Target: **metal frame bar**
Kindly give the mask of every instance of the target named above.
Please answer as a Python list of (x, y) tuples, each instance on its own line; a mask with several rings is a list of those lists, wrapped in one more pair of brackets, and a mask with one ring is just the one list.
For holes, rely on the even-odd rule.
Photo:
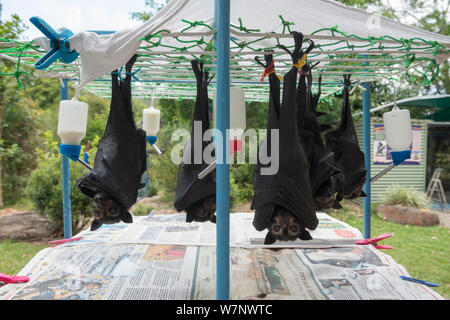
[(216, 213), (217, 217), (216, 226), (216, 242), (216, 296), (217, 300), (229, 300), (230, 276), (230, 272), (229, 215), (229, 197), (230, 177), (229, 166), (227, 159), (229, 144), (227, 140), (226, 130), (229, 129), (230, 113), (229, 109), (230, 99), (229, 93), (230, 83), (229, 63), (230, 53), (230, 0), (215, 0), (215, 9), (217, 28), (217, 126), (218, 132), (222, 133), (221, 136), (215, 136), (217, 164), (216, 173)]
[[(70, 160), (68, 156), (64, 154), (61, 154), (62, 158), (62, 172), (63, 210), (64, 237), (66, 239), (73, 237), (72, 236), (72, 223), (71, 204), (71, 200), (70, 193), (71, 195), (70, 184)], [(69, 89), (68, 84), (69, 84), (67, 79), (61, 79), (60, 84), (60, 101), (69, 100)]]

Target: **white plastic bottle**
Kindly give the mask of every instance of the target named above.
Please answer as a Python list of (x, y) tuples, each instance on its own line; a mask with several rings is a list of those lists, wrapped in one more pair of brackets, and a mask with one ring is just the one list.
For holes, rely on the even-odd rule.
[(82, 139), (85, 137), (87, 125), (88, 106), (86, 103), (75, 100), (64, 100), (60, 102), (59, 114), (58, 127), (57, 132), (60, 138), (62, 144), (71, 145), (80, 145)]
[[(245, 92), (243, 88), (237, 87), (230, 87), (230, 139), (235, 139), (240, 140), (241, 136), (246, 128), (246, 119), (245, 96)], [(217, 128), (217, 91), (214, 94), (214, 119), (215, 125)]]
[(386, 142), (390, 147), (392, 151), (404, 151), (409, 150), (412, 140), (412, 132), (410, 116), (409, 110), (403, 109), (394, 108), (392, 111), (384, 113), (383, 116), (385, 132)]
[(146, 133), (147, 136), (156, 136), (160, 129), (160, 110), (157, 109), (152, 106), (149, 107), (151, 108), (144, 109), (143, 114), (143, 128)]

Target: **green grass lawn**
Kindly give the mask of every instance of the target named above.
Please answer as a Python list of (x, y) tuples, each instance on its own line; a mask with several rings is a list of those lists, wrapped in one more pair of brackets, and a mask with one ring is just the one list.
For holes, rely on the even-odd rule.
[[(383, 250), (383, 252), (392, 256), (397, 263), (404, 265), (412, 277), (433, 282), (440, 284), (440, 288), (432, 288), (441, 294), (445, 299), (450, 299), (450, 252), (448, 248), (450, 241), (450, 229), (436, 226), (432, 227), (420, 227), (408, 225), (407, 226), (383, 221), (377, 214), (372, 215), (371, 230), (371, 235), (374, 236), (388, 232), (394, 235), (388, 239), (384, 240), (380, 243), (393, 246), (393, 250)], [(14, 241), (8, 240), (0, 241), (0, 273), (17, 274), (36, 253), (47, 246)], [(349, 213), (344, 210), (337, 213), (333, 213), (332, 216), (357, 228), (362, 231), (363, 222), (361, 217), (358, 217)]]
[(37, 252), (49, 246), (44, 244), (41, 245), (24, 242), (20, 242), (11, 240), (4, 240), (0, 242), (0, 273), (15, 275), (20, 271)]
[[(382, 250), (382, 252), (393, 257), (396, 262), (404, 266), (413, 278), (434, 282), (441, 286), (432, 289), (439, 293), (446, 299), (450, 299), (450, 252), (449, 248), (450, 240), (450, 229), (438, 226), (428, 227), (421, 227), (410, 225), (402, 225), (382, 220), (377, 214), (373, 214), (371, 221), (371, 236), (373, 237), (388, 232), (393, 236), (380, 242), (381, 244), (393, 246), (393, 250)], [(357, 228), (362, 232), (363, 222), (362, 218), (342, 211), (338, 214), (333, 213), (332, 216)]]

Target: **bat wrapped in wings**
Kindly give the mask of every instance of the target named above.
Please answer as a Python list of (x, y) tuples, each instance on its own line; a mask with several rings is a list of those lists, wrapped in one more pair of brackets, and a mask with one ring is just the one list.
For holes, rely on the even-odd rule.
[[(326, 149), (317, 116), (323, 114), (316, 111), (321, 92), (321, 75), (319, 78), (319, 89), (316, 94), (312, 94), (312, 66), (306, 63), (302, 68), (297, 90), (298, 116), (297, 121), (300, 140), (305, 150), (310, 168), (309, 173), (315, 210), (322, 210), (330, 208), (340, 208), (339, 202), (335, 199), (334, 182), (339, 172), (334, 163), (333, 152)], [(310, 51), (314, 45), (312, 41), (310, 46), (306, 52)]]
[[(212, 141), (203, 141), (203, 135), (210, 127), (209, 121), (208, 96), (209, 73), (203, 70), (203, 63), (193, 60), (191, 64), (197, 80), (197, 94), (192, 125), (191, 138), (185, 145), (183, 151), (183, 159), (179, 167), (176, 193), (174, 201), (174, 206), (177, 211), (186, 211), (186, 221), (190, 222), (194, 221), (199, 222), (203, 222), (207, 221), (216, 222), (216, 217), (214, 214), (216, 210), (216, 187), (215, 170), (202, 179), (197, 178), (199, 174), (210, 165), (205, 162), (203, 155), (205, 148), (214, 146)], [(201, 137), (198, 139), (194, 139), (194, 130), (196, 122), (201, 124)]]
[[(255, 210), (253, 224), (257, 231), (261, 231), (267, 228), (269, 232), (265, 239), (265, 244), (271, 244), (278, 240), (284, 241), (297, 239), (308, 240), (313, 239), (305, 228), (313, 230), (317, 227), (318, 221), (314, 208), (310, 183), (308, 161), (304, 150), (299, 140), (297, 121), (297, 102), (296, 87), (298, 68), (298, 63), (303, 54), (301, 50), (303, 35), (297, 32), (293, 32), (295, 47), (292, 53), (285, 46), (278, 46), (290, 54), (294, 65), (284, 77), (282, 102), (280, 107), (280, 80), (273, 71), (269, 76), (270, 93), (269, 109), (266, 140), (261, 143), (260, 152), (279, 157), (279, 168), (275, 174), (264, 174), (263, 170), (270, 165), (263, 164), (258, 157), (258, 162), (254, 176), (254, 195), (251, 208)], [(271, 141), (271, 130), (279, 130), (279, 141)], [(266, 68), (270, 67), (273, 59), (271, 55), (266, 55)], [(279, 155), (272, 154), (274, 143), (279, 143)]]
[(99, 141), (94, 162), (94, 169), (77, 180), (77, 186), (83, 194), (93, 199), (92, 211), (95, 219), (91, 226), (91, 230), (96, 230), (103, 224), (110, 224), (122, 221), (128, 223), (132, 223), (132, 217), (128, 210), (137, 201), (138, 189), (142, 188), (141, 177), (146, 169), (146, 136), (145, 131), (136, 128), (132, 110), (131, 95), (131, 73), (132, 67), (138, 55), (134, 55), (126, 65), (127, 75), (123, 81), (119, 83), (117, 70), (112, 73), (112, 95), (109, 115), (103, 138)]
[(357, 137), (355, 130), (351, 112), (351, 108), (349, 98), (350, 75), (344, 75), (344, 84), (343, 101), (340, 124), (337, 128), (325, 132), (325, 139), (327, 147), (334, 153), (334, 159), (337, 167), (340, 171), (336, 180), (335, 186), (338, 202), (342, 199), (352, 199), (358, 197), (364, 197), (365, 193), (361, 190), (366, 180), (366, 171), (365, 166), (364, 153), (360, 150)]

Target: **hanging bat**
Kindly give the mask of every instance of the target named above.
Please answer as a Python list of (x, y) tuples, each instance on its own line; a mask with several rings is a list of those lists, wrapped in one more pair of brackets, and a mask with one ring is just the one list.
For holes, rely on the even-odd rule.
[[(191, 138), (184, 147), (183, 154), (183, 159), (179, 167), (176, 193), (174, 201), (174, 206), (178, 212), (182, 211), (186, 211), (186, 222), (203, 222), (207, 221), (216, 222), (216, 216), (214, 215), (216, 210), (216, 187), (215, 170), (202, 179), (197, 178), (199, 174), (210, 165), (203, 160), (203, 151), (213, 142), (199, 141), (194, 141), (194, 122), (197, 121), (201, 122), (202, 128), (202, 137), (206, 130), (210, 129), (209, 120), (208, 97), (209, 72), (203, 70), (203, 63), (193, 60), (191, 64), (197, 80), (197, 93), (192, 125)], [(202, 152), (200, 164), (194, 162), (195, 143), (201, 143), (201, 148), (197, 148)]]
[(350, 75), (344, 75), (344, 85), (343, 102), (341, 114), (341, 120), (338, 127), (324, 133), (327, 147), (334, 153), (334, 159), (337, 167), (340, 171), (337, 177), (335, 185), (335, 189), (338, 201), (342, 199), (353, 199), (357, 197), (362, 197), (366, 196), (362, 189), (366, 179), (366, 173), (364, 157), (364, 153), (360, 150), (353, 122), (349, 100)]
[[(339, 171), (334, 163), (333, 153), (326, 149), (317, 116), (323, 114), (316, 111), (321, 92), (321, 84), (322, 76), (319, 77), (319, 89), (316, 95), (312, 95), (312, 69), (317, 63), (313, 66), (307, 64), (303, 65), (297, 89), (298, 117), (297, 122), (300, 140), (305, 150), (310, 168), (309, 173), (315, 211), (331, 208), (340, 208), (339, 202), (335, 199), (334, 185), (336, 177)], [(309, 47), (313, 46), (313, 42)]]
[(131, 94), (131, 69), (138, 55), (134, 55), (126, 65), (127, 77), (119, 83), (117, 71), (112, 73), (112, 95), (109, 115), (103, 138), (99, 141), (93, 169), (78, 180), (76, 185), (82, 193), (93, 199), (92, 209), (94, 220), (91, 226), (92, 231), (100, 228), (102, 224), (111, 224), (119, 222), (132, 223), (132, 217), (128, 210), (136, 202), (138, 190), (144, 186), (141, 182), (141, 177), (146, 169), (146, 133), (141, 129), (137, 129), (132, 111)]
[[(253, 224), (257, 231), (261, 231), (267, 228), (268, 232), (264, 244), (271, 244), (278, 240), (284, 241), (298, 238), (309, 241), (311, 237), (306, 228), (314, 230), (319, 223), (314, 210), (309, 175), (309, 166), (305, 152), (300, 142), (297, 124), (297, 102), (296, 87), (298, 68), (294, 65), (284, 77), (282, 102), (280, 107), (280, 81), (274, 73), (269, 74), (270, 92), (269, 108), (266, 139), (260, 144), (260, 151), (270, 153), (274, 143), (279, 143), (279, 169), (277, 173), (272, 175), (264, 175), (262, 169), (268, 165), (261, 163), (259, 156), (253, 179), (254, 195), (251, 208), (255, 210)], [(293, 53), (283, 46), (278, 46), (290, 54), (293, 64), (297, 64), (302, 56), (301, 50), (303, 35), (297, 32), (293, 32), (295, 47)], [(274, 128), (279, 130), (279, 141), (271, 141), (271, 132)], [(273, 59), (272, 55), (265, 55), (266, 63), (265, 68), (269, 67)]]

